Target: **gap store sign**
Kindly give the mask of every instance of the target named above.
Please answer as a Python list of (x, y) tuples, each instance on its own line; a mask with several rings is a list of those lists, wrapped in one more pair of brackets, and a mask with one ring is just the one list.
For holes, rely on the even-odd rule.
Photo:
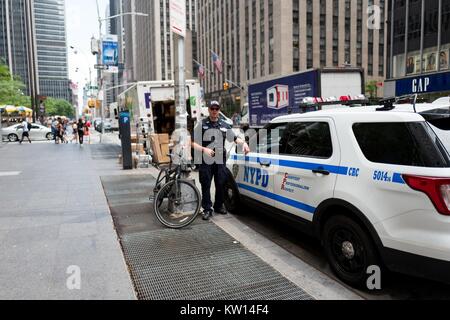
[(425, 75), (416, 77), (399, 80), (396, 81), (396, 96), (400, 96), (414, 94), (420, 94), (437, 92), (450, 91), (450, 72), (444, 72), (446, 73), (441, 73)]

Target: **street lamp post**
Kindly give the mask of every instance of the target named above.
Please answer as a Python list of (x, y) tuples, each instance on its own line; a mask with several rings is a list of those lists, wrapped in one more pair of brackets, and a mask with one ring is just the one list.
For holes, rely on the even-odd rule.
[[(137, 16), (148, 17), (148, 14), (137, 12), (131, 12), (121, 13), (117, 15), (107, 17), (102, 19), (100, 15), (100, 9), (98, 0), (96, 0), (98, 17), (99, 27), (99, 37), (98, 41), (99, 45), (97, 56), (97, 62), (98, 66), (102, 66), (102, 56), (103, 52), (102, 43), (102, 22), (121, 17), (128, 15)], [(106, 102), (106, 91), (103, 87), (104, 82), (103, 73), (99, 67), (97, 76), (98, 88), (98, 99), (101, 91), (103, 94), (103, 100), (101, 104), (101, 120), (102, 126), (100, 138), (100, 144), (102, 143), (104, 132), (105, 134), (104, 125), (104, 106)]]

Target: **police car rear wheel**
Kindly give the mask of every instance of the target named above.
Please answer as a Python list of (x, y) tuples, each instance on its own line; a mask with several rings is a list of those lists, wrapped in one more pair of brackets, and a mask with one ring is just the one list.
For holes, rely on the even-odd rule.
[(331, 218), (326, 222), (323, 233), (324, 247), (327, 257), (331, 267), (338, 277), (347, 283), (353, 286), (362, 288), (366, 287), (366, 283), (369, 276), (367, 271), (370, 266), (380, 266), (376, 251), (371, 239), (367, 236), (367, 232), (357, 223), (353, 219), (340, 215)]

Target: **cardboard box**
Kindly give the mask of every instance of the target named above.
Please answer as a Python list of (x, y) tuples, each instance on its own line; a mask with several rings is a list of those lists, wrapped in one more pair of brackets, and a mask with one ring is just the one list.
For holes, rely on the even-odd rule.
[(169, 144), (169, 139), (170, 139), (168, 134), (159, 134), (158, 137), (160, 143), (163, 144)]
[(164, 160), (168, 160), (169, 163), (170, 161), (170, 157), (166, 156), (170, 153), (169, 144), (161, 144), (161, 151), (163, 158), (167, 158)]
[(132, 143), (132, 152), (134, 153), (138, 152), (140, 153), (145, 152), (145, 150), (143, 144), (140, 144)]
[[(154, 155), (154, 161), (159, 164), (170, 163), (170, 158), (165, 155), (167, 154), (163, 153), (163, 149), (167, 150), (162, 146), (167, 145), (168, 148), (168, 143), (164, 144), (161, 143), (160, 138), (159, 140), (160, 135), (154, 134), (150, 136), (151, 142), (151, 147), (153, 151)], [(161, 138), (165, 139), (165, 136)]]

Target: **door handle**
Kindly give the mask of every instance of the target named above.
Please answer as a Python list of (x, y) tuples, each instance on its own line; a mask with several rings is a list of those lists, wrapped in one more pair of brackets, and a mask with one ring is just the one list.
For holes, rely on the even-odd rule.
[(266, 167), (270, 167), (272, 163), (269, 161), (259, 161), (259, 164), (262, 166)]
[(330, 172), (326, 170), (323, 168), (319, 168), (311, 171), (315, 174), (321, 174), (326, 176), (330, 175)]

